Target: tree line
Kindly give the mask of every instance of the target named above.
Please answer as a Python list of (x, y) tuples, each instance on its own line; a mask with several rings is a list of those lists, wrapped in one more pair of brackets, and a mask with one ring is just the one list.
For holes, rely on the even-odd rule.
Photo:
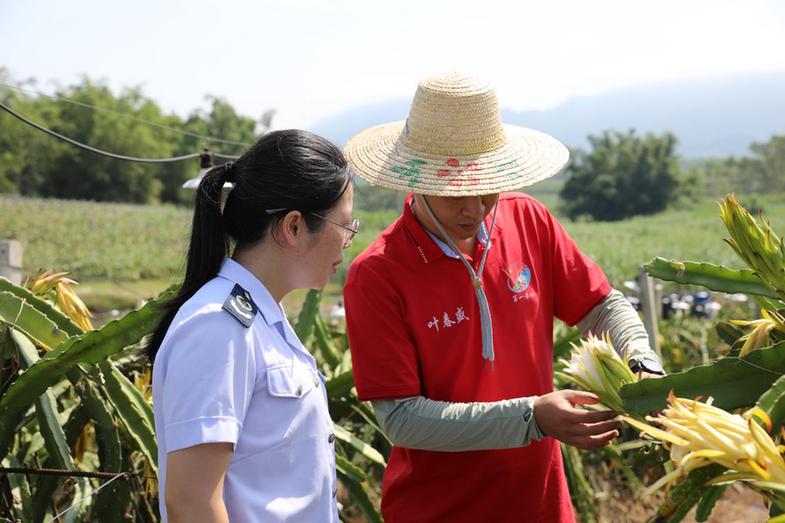
[(573, 220), (585, 218), (606, 221), (620, 220), (631, 216), (654, 214), (672, 206), (702, 197), (718, 198), (730, 192), (737, 192), (747, 195), (785, 193), (785, 135), (774, 135), (767, 143), (752, 143), (748, 157), (684, 161), (676, 154), (677, 138), (671, 133), (638, 135), (633, 129), (627, 132), (609, 131), (589, 137), (590, 151), (572, 151), (570, 162), (565, 170), (566, 180), (560, 191), (561, 211)]
[[(785, 135), (774, 136), (766, 143), (752, 143), (748, 156), (685, 162), (677, 155), (677, 138), (671, 133), (641, 135), (632, 130), (623, 132), (611, 130), (589, 137), (590, 150), (573, 150), (560, 191), (560, 211), (570, 219), (614, 220), (659, 212), (674, 204), (703, 196), (717, 197), (732, 191), (748, 194), (785, 193)], [(0, 88), (0, 101), (37, 123), (64, 135), (97, 148), (129, 156), (163, 158), (195, 153), (206, 147), (234, 156), (243, 152), (243, 145), (209, 141), (193, 135), (209, 136), (232, 142), (251, 143), (269, 127), (270, 111), (257, 120), (239, 114), (226, 100), (208, 95), (208, 110), (196, 109), (184, 118), (164, 111), (138, 88), (128, 88), (115, 95), (106, 84), (83, 77), (79, 83), (57, 89), (54, 95), (77, 103), (67, 103), (50, 97), (31, 95), (23, 91)], [(180, 186), (197, 173), (197, 160), (163, 164), (145, 164), (121, 161), (90, 153), (46, 135), (4, 112), (0, 112), (0, 191), (28, 196), (140, 203), (187, 203), (193, 194)], [(365, 186), (360, 207), (369, 210), (399, 207), (400, 199), (390, 192)], [(35, 81), (14, 82), (6, 70), (0, 67), (0, 83), (34, 87)], [(179, 133), (162, 127), (176, 128), (191, 134)]]
[[(241, 115), (224, 99), (207, 96), (209, 110), (193, 110), (186, 118), (164, 112), (157, 103), (143, 94), (140, 88), (128, 88), (115, 95), (106, 84), (83, 77), (78, 84), (56, 89), (54, 96), (71, 100), (77, 103), (67, 103), (51, 97), (30, 95), (23, 91), (0, 88), (0, 101), (32, 121), (56, 132), (99, 149), (128, 156), (150, 158), (168, 158), (199, 152), (206, 147), (230, 155), (242, 153), (243, 146), (224, 143), (211, 143), (201, 138), (169, 130), (161, 126), (175, 128), (189, 133), (242, 143), (252, 143), (266, 123)], [(186, 203), (193, 193), (181, 188), (182, 184), (198, 172), (199, 159), (161, 164), (146, 164), (117, 160), (96, 154), (55, 139), (1, 111), (0, 116), (0, 191), (28, 196), (140, 203)], [(0, 67), (0, 83), (33, 89), (35, 81), (14, 82), (5, 70)], [(98, 106), (99, 111), (85, 106)]]

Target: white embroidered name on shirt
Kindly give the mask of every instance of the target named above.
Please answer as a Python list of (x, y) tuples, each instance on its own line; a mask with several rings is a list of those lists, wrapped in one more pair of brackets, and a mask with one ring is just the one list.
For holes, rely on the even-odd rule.
[(435, 329), (438, 333), (440, 330), (440, 322), (442, 328), (450, 328), (455, 325), (470, 319), (466, 314), (463, 307), (457, 307), (456, 310), (454, 319), (450, 317), (449, 312), (444, 312), (440, 320), (439, 320), (435, 314), (427, 323), (427, 327), (430, 329)]
[(531, 291), (527, 291), (523, 293), (515, 295), (512, 296), (512, 300), (515, 304), (516, 303), (523, 300), (531, 300), (535, 298), (535, 293)]

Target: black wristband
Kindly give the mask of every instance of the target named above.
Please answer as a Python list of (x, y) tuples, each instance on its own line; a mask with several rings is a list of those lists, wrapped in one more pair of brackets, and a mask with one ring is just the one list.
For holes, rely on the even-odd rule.
[(639, 361), (633, 359), (629, 361), (629, 368), (635, 373), (641, 372), (646, 372), (652, 374), (665, 375), (664, 369), (662, 367), (659, 362), (649, 359), (643, 359)]

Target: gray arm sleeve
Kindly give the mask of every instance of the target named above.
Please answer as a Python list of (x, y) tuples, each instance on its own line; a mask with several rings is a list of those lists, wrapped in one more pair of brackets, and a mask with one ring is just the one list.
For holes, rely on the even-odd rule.
[(607, 298), (598, 304), (576, 324), (583, 336), (590, 333), (600, 336), (604, 333), (608, 333), (614, 346), (621, 356), (626, 354), (629, 358), (637, 360), (649, 360), (661, 363), (655, 352), (650, 348), (648, 335), (638, 314), (622, 293), (614, 289)]
[(381, 427), (395, 446), (425, 450), (452, 452), (512, 448), (528, 445), (531, 441), (545, 437), (538, 427), (534, 417), (534, 397), (518, 398), (493, 402), (456, 403), (432, 400), (421, 396), (391, 400), (373, 400), (372, 404)]

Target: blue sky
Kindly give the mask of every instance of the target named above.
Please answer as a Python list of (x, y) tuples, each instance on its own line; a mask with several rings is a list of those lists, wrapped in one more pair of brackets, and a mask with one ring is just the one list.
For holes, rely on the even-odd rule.
[(517, 110), (549, 108), (573, 96), (594, 94), (621, 86), (741, 72), (785, 70), (785, 3), (773, 1), (591, 1), (401, 0), (386, 2), (343, 0), (258, 1), (222, 0), (139, 0), (132, 2), (85, 0), (0, 0), (0, 62), (17, 80), (35, 76), (39, 89), (50, 93), (56, 86), (76, 82), (82, 74), (107, 81), (110, 87), (139, 86), (166, 109), (183, 114), (204, 104), (207, 93), (224, 97), (244, 114), (257, 117), (270, 107), (278, 110), (274, 127), (308, 127), (347, 108), (394, 98), (411, 98), (419, 78), (452, 68), (480, 74), (495, 84), (502, 106)]

